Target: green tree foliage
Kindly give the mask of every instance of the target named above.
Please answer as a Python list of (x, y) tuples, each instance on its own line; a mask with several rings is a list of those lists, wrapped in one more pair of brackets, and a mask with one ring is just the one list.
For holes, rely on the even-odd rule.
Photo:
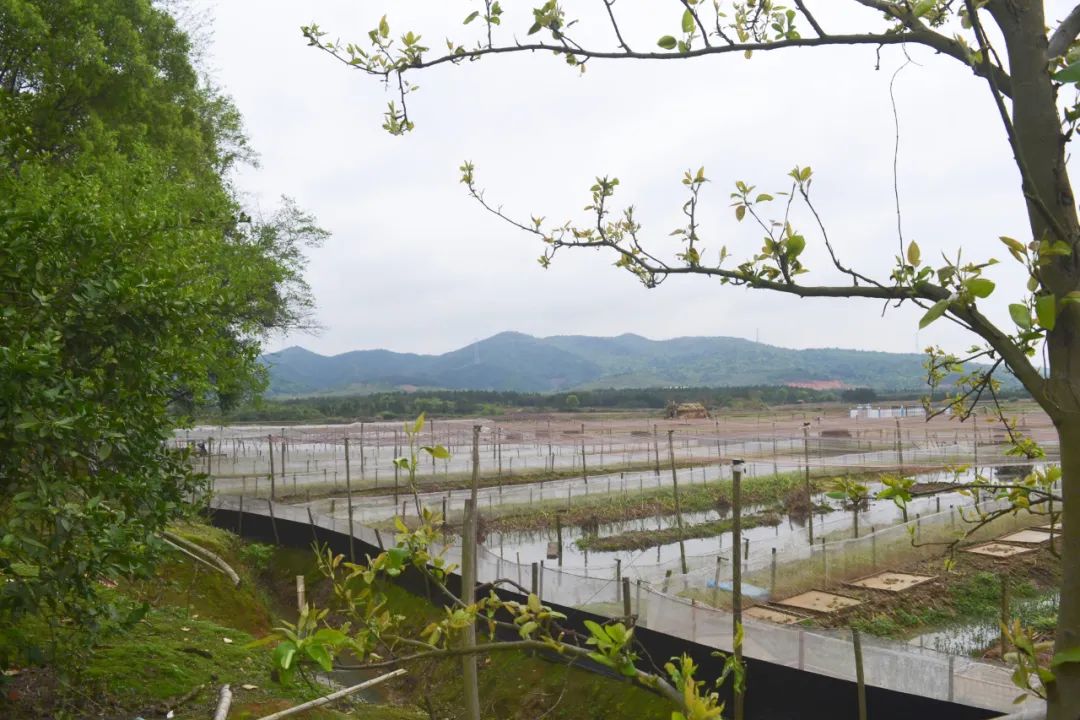
[[(569, 396), (577, 396), (578, 407), (596, 409), (663, 410), (669, 402), (701, 402), (709, 408), (727, 408), (761, 410), (777, 405), (837, 401), (837, 392), (778, 386), (757, 387), (601, 389), (549, 394), (470, 390), (430, 390), (386, 392), (366, 395), (326, 395), (285, 399), (260, 399), (255, 403), (232, 410), (223, 416), (229, 422), (270, 421), (306, 421), (311, 422), (413, 418), (422, 411), (434, 417), (492, 415), (516, 408), (547, 412), (567, 409)], [(890, 396), (891, 400), (919, 401), (915, 394)]]
[(161, 547), (155, 535), (167, 521), (181, 514), (203, 479), (192, 472), (184, 450), (171, 447), (171, 430), (205, 405), (231, 405), (262, 388), (258, 341), (266, 332), (303, 323), (312, 304), (302, 277), (304, 245), (324, 235), (291, 201), (265, 221), (253, 221), (238, 205), (225, 173), (248, 154), (236, 108), (202, 81), (190, 58), (191, 44), (170, 16), (148, 1), (0, 0), (0, 316), (0, 620), (36, 610), (57, 621), (73, 616), (80, 630), (91, 630), (117, 611), (98, 601), (102, 581), (143, 572)]

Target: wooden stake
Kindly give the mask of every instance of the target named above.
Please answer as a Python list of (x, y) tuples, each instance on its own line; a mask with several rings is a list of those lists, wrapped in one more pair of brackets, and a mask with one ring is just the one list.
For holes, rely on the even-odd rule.
[(271, 490), (270, 491), (270, 497), (271, 501), (276, 499), (275, 492), (275, 479), (274, 456), (274, 450), (272, 437), (269, 433), (267, 437), (269, 445), (269, 477)]
[[(479, 447), (480, 425), (473, 427), (473, 471), (471, 497), (466, 501), (462, 537), (462, 579), (461, 600), (466, 605), (472, 605), (475, 601), (477, 551), (476, 540), (476, 503), (479, 469)], [(462, 657), (465, 708), (467, 720), (480, 720), (480, 707), (476, 655), (470, 654)], [(464, 630), (463, 646), (467, 648), (476, 646), (475, 624), (470, 623)]]
[(1006, 633), (1005, 628), (1009, 626), (1010, 618), (1008, 576), (1003, 572), (1000, 577), (1001, 589), (1000, 624), (1002, 627), (1000, 636), (1001, 656), (1003, 659), (1008, 651), (1009, 646)]
[(866, 688), (865, 683), (862, 652), (860, 635), (859, 630), (853, 627), (852, 634), (855, 663), (857, 687), (858, 711), (858, 716), (859, 720), (867, 720)]
[(582, 438), (581, 441), (581, 448), (582, 468), (585, 485), (588, 485), (588, 478), (586, 462), (585, 441), (585, 426), (582, 422), (581, 427)]
[[(349, 546), (350, 561), (355, 563), (354, 537), (351, 484), (350, 463), (349, 438), (347, 434), (344, 439), (345, 465), (346, 489), (347, 494), (348, 514)], [(361, 453), (363, 449), (361, 445)]]
[(658, 427), (655, 423), (653, 427), (654, 433), (655, 468), (655, 473), (658, 479), (660, 475), (660, 464), (658, 440)]
[(899, 474), (903, 476), (904, 458), (903, 460), (902, 440), (900, 422), (897, 418), (895, 422), (896, 428), (896, 444), (898, 459)]
[[(742, 652), (742, 613), (741, 580), (742, 561), (739, 551), (742, 543), (741, 532), (741, 496), (742, 460), (734, 460), (733, 465), (732, 492), (733, 512), (732, 537), (732, 594), (733, 650), (736, 664), (741, 665), (743, 661)], [(734, 720), (744, 720), (744, 693), (737, 683), (734, 688)]]
[(685, 575), (688, 571), (685, 548), (683, 523), (678, 485), (676, 465), (673, 444), (673, 430), (668, 430), (668, 442), (671, 467), (677, 524), (678, 528), (680, 555), (682, 572)]
[(812, 494), (810, 478), (809, 448), (808, 423), (804, 423), (803, 429), (804, 441), (804, 461), (805, 469), (804, 482), (809, 506), (807, 518), (809, 543), (812, 545), (814, 541), (813, 528), (813, 511)]
[(556, 512), (556, 525), (558, 549), (558, 566), (561, 567), (563, 563), (563, 540), (561, 518), (561, 513)]
[(299, 613), (303, 613), (306, 607), (306, 594), (305, 575), (298, 575), (295, 577), (297, 598), (297, 608)]

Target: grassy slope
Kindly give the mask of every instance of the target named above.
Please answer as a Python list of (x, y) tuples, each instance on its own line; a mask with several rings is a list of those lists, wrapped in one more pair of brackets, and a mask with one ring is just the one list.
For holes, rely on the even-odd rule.
[[(230, 682), (236, 695), (229, 720), (251, 720), (323, 693), (302, 686), (282, 687), (271, 676), (270, 648), (245, 646), (268, 631), (277, 617), (294, 617), (295, 575), (306, 574), (310, 598), (323, 602), (328, 590), (313, 571), (310, 550), (278, 550), (244, 544), (231, 534), (202, 525), (185, 525), (176, 531), (223, 556), (244, 578), (240, 589), (233, 588), (223, 575), (179, 557), (161, 566), (155, 578), (116, 588), (114, 592), (130, 600), (151, 602), (152, 609), (132, 631), (109, 635), (84, 657), (67, 656), (45, 666), (28, 663), (22, 646), (47, 643), (45, 627), (32, 619), (0, 631), (0, 665), (20, 669), (0, 696), (0, 717), (12, 720), (36, 718), (161, 717), (172, 707), (178, 720), (210, 717), (221, 683)], [(672, 707), (658, 697), (621, 682), (576, 669), (568, 669), (516, 652), (481, 661), (481, 692), (486, 718), (534, 718), (555, 705), (546, 718), (669, 718)], [(339, 710), (318, 710), (299, 716), (311, 720), (336, 720), (346, 717), (368, 720), (406, 720), (431, 717), (458, 717), (461, 711), (460, 660), (449, 660), (410, 666), (408, 675), (385, 689), (388, 705), (340, 705)], [(414, 628), (420, 628), (441, 611), (430, 603), (393, 586), (389, 590), (391, 611), (406, 615)]]

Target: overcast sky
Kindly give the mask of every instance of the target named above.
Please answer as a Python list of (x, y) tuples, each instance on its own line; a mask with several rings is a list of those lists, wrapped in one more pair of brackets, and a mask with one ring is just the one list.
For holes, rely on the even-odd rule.
[[(393, 97), (380, 83), (307, 46), (299, 27), (315, 20), (334, 38), (361, 42), (385, 11), (394, 34), (415, 29), (435, 51), (447, 36), (472, 43), (483, 28), (460, 22), (480, 2), (286, 1), (195, 0), (209, 19), (208, 70), (241, 109), (261, 166), (241, 173), (237, 182), (257, 206), (269, 212), (281, 194), (293, 197), (333, 234), (324, 247), (311, 251), (308, 276), (317, 300), (321, 334), (274, 338), (268, 350), (298, 344), (325, 354), (379, 347), (402, 351), (444, 352), (507, 329), (538, 335), (635, 333), (658, 339), (686, 335), (733, 335), (787, 347), (836, 347), (910, 352), (935, 342), (960, 351), (973, 340), (943, 320), (917, 336), (918, 308), (883, 309), (877, 301), (807, 300), (727, 287), (706, 278), (674, 278), (652, 291), (611, 266), (612, 257), (587, 251), (566, 252), (546, 271), (539, 267), (539, 243), (484, 212), (458, 184), (460, 163), (472, 159), (490, 200), (514, 215), (583, 220), (592, 178), (606, 173), (622, 180), (616, 200), (636, 206), (639, 221), (660, 253), (679, 249), (669, 232), (681, 224), (682, 171), (704, 165), (709, 178), (700, 213), (707, 252), (725, 245), (737, 259), (758, 251), (762, 237), (748, 223), (736, 224), (728, 195), (739, 178), (768, 191), (786, 189), (785, 174), (795, 164), (814, 167), (813, 197), (844, 262), (886, 279), (898, 247), (893, 189), (894, 122), (888, 81), (905, 59), (899, 47), (883, 47), (878, 60), (874, 47), (800, 50), (671, 62), (592, 62), (583, 76), (549, 55), (506, 56), (414, 74), (421, 89), (409, 98), (415, 132), (394, 138), (381, 129), (383, 109)], [(914, 47), (894, 86), (900, 123), (899, 182), (905, 239), (917, 240), (926, 258), (964, 248), (964, 259), (1003, 259), (989, 274), (1000, 286), (987, 313), (1004, 323), (1006, 304), (1020, 296), (1024, 278), (996, 237), (1028, 237), (1018, 177), (986, 86), (954, 61)], [(631, 44), (650, 50), (662, 34), (677, 34), (681, 4), (621, 0)], [(876, 15), (835, 0), (816, 0), (819, 18), (829, 31), (879, 28)], [(823, 282), (835, 281), (818, 235), (803, 212), (795, 216), (810, 241), (804, 260)], [(509, 1), (504, 33), (523, 37), (530, 22), (527, 2)], [(588, 19), (603, 3), (575, 0), (564, 5)], [(598, 26), (583, 36), (610, 46), (609, 30)], [(1065, 14), (1060, 3), (1048, 3), (1050, 18)]]

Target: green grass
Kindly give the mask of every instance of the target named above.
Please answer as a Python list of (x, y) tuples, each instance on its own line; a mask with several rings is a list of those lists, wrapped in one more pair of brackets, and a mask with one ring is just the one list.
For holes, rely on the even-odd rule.
[[(934, 629), (974, 622), (995, 621), (1000, 615), (1002, 574), (980, 571), (965, 577), (950, 585), (946, 593), (932, 601), (913, 602), (897, 605), (886, 612), (880, 612), (868, 617), (856, 617), (851, 620), (850, 625), (866, 633), (878, 636), (905, 639)], [(1015, 602), (1035, 599), (1045, 594), (1029, 580), (1021, 577), (1009, 577), (1009, 597)], [(1056, 620), (1041, 617), (1037, 620), (1045, 625), (1049, 619), (1052, 628)], [(1033, 618), (1020, 618), (1028, 625)]]
[[(14, 702), (0, 691), (0, 716), (6, 720), (159, 717), (175, 706), (175, 720), (211, 717), (221, 683), (231, 683), (235, 696), (229, 720), (252, 720), (326, 693), (325, 687), (310, 688), (299, 680), (285, 687), (272, 674), (271, 646), (250, 646), (251, 642), (266, 633), (278, 617), (295, 618), (295, 575), (306, 575), (309, 599), (325, 605), (329, 591), (315, 569), (312, 550), (279, 549), (242, 542), (233, 535), (197, 523), (174, 528), (181, 535), (220, 554), (243, 577), (241, 588), (234, 588), (224, 576), (178, 555), (161, 565), (154, 578), (121, 586), (106, 592), (117, 601), (150, 601), (154, 607), (131, 630), (106, 634), (89, 652), (62, 654), (33, 668), (21, 651), (31, 644), (48, 645), (48, 626), (35, 618), (25, 618), (14, 626), (0, 628), (0, 664), (21, 669), (7, 689), (21, 689), (21, 700)], [(660, 697), (617, 680), (513, 651), (480, 659), (481, 696), (485, 720), (523, 720), (541, 715), (556, 720), (584, 718), (670, 718), (672, 706)], [(305, 720), (418, 720), (431, 717), (448, 718), (461, 716), (461, 660), (449, 659), (409, 665), (407, 675), (383, 687), (384, 704), (372, 705), (347, 702), (304, 714)], [(389, 611), (403, 615), (409, 635), (444, 613), (443, 609), (392, 584), (386, 588)]]
[[(640, 492), (606, 492), (574, 497), (571, 503), (563, 499), (521, 504), (506, 505), (483, 512), (487, 532), (522, 532), (543, 530), (555, 527), (557, 516), (566, 527), (675, 515), (674, 489), (670, 487), (653, 487)], [(788, 494), (804, 487), (804, 475), (800, 471), (743, 479), (741, 496), (744, 505), (776, 505), (783, 502)], [(720, 509), (725, 512), (731, 506), (731, 480), (717, 480), (701, 484), (686, 485), (680, 488), (680, 504), (683, 513)], [(826, 473), (811, 478), (815, 493), (821, 491), (836, 474)], [(876, 474), (870, 474), (857, 477), (867, 480), (876, 478)], [(451, 524), (456, 525), (452, 517)]]

